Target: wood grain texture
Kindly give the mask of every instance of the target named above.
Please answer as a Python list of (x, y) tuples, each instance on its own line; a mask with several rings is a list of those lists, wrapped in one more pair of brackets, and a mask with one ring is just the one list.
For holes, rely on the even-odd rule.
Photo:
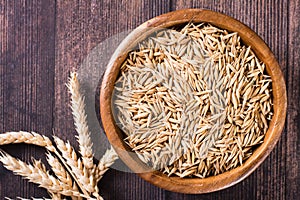
[(285, 154), (286, 162), (286, 177), (287, 183), (285, 189), (287, 199), (299, 199), (300, 194), (299, 190), (300, 180), (300, 163), (299, 165), (300, 157), (299, 153), (300, 151), (300, 136), (299, 132), (300, 128), (300, 66), (300, 39), (299, 35), (300, 31), (300, 24), (299, 20), (295, 20), (300, 18), (300, 0), (289, 2), (289, 19), (288, 56), (287, 78), (288, 86), (288, 92), (289, 90), (288, 99), (289, 99), (288, 104), (287, 131), (287, 137), (286, 156)]
[[(297, 199), (300, 195), (298, 187), (300, 183), (299, 157), (300, 153), (299, 134), (299, 98), (300, 35), (300, 4), (299, 0), (248, 0), (242, 1), (226, 0), (170, 0), (166, 1), (102, 0), (55, 1), (45, 0), (25, 0), (21, 1), (0, 0), (0, 131), (17, 130), (21, 129), (38, 131), (50, 136), (53, 128), (57, 136), (71, 140), (71, 144), (76, 144), (73, 135), (74, 131), (65, 84), (70, 70), (77, 68), (89, 52), (100, 42), (119, 32), (134, 28), (143, 22), (155, 16), (173, 10), (185, 8), (204, 8), (222, 12), (231, 16), (241, 21), (258, 33), (266, 42), (274, 53), (285, 74), (288, 94), (288, 111), (286, 127), (281, 139), (265, 162), (249, 177), (237, 185), (222, 191), (204, 195), (184, 195), (165, 191), (149, 184), (134, 174), (126, 173), (110, 169), (101, 182), (101, 194), (107, 199), (128, 200), (141, 199), (182, 199), (186, 200), (203, 199)], [(25, 197), (46, 195), (45, 191), (11, 174), (0, 165), (0, 198), (21, 196)], [(2, 148), (14, 155), (26, 160), (33, 156), (38, 157), (43, 155), (43, 151), (38, 148), (19, 145)]]
[[(15, 130), (33, 130), (50, 136), (52, 133), (53, 93), (54, 89), (54, 54), (55, 6), (53, 1), (41, 1), (37, 0), (33, 1), (0, 1), (0, 49), (0, 89), (1, 93), (0, 98), (0, 132)], [(0, 171), (0, 199), (4, 199), (5, 196), (14, 198), (18, 196), (26, 197), (47, 195), (46, 191), (40, 189), (33, 184), (20, 178), (5, 170), (1, 164)], [(43, 157), (44, 151), (40, 148), (24, 145), (9, 146), (1, 148), (23, 160), (30, 161), (32, 157), (38, 158)]]

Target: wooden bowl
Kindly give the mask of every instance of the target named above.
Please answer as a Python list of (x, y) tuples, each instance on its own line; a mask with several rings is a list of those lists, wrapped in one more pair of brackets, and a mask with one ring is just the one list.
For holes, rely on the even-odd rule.
[[(106, 133), (109, 140), (124, 163), (141, 177), (151, 183), (164, 189), (176, 192), (198, 194), (211, 192), (223, 189), (233, 185), (244, 179), (254, 171), (264, 160), (268, 156), (280, 137), (285, 122), (287, 102), (285, 81), (281, 69), (272, 52), (261, 38), (247, 26), (236, 20), (223, 14), (207, 10), (193, 9), (187, 9), (164, 14), (149, 20), (141, 25), (132, 32), (127, 37), (120, 45), (109, 63), (103, 79), (100, 97), (100, 106), (102, 122)], [(165, 28), (187, 23), (190, 22), (198, 23), (203, 22), (207, 22), (213, 25), (231, 32), (237, 32), (245, 44), (251, 47), (259, 59), (266, 64), (267, 73), (272, 77), (273, 98), (274, 108), (274, 115), (271, 121), (263, 142), (246, 161), (243, 165), (224, 173), (202, 179), (198, 178), (189, 178), (169, 177), (158, 171), (147, 171), (147, 167), (137, 157), (123, 141), (124, 135), (115, 123), (112, 112), (112, 102), (111, 102), (114, 85), (119, 73), (121, 65), (125, 60), (128, 52), (140, 41), (152, 32), (154, 27)]]

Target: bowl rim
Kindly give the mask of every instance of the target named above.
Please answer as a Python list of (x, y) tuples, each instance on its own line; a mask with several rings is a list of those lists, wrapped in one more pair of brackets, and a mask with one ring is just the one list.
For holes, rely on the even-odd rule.
[[(116, 50), (109, 63), (103, 77), (100, 94), (100, 113), (103, 126), (108, 139), (122, 160), (132, 171), (136, 173), (145, 180), (157, 186), (170, 191), (184, 193), (198, 194), (216, 191), (227, 188), (241, 181), (251, 174), (265, 159), (270, 153), (275, 146), (279, 139), (283, 130), (286, 116), (287, 102), (286, 87), (282, 71), (274, 55), (265, 42), (253, 31), (248, 26), (233, 18), (215, 11), (200, 9), (184, 9), (163, 14), (153, 18), (145, 22), (132, 31), (123, 41)], [(251, 47), (257, 57), (265, 63), (267, 71), (272, 79), (273, 108), (274, 114), (266, 134), (263, 142), (246, 161), (243, 165), (218, 175), (205, 178), (189, 178), (169, 177), (159, 171), (143, 172), (147, 168), (137, 157), (134, 153), (129, 153), (130, 150), (121, 138), (121, 132), (115, 124), (112, 114), (111, 103), (112, 91), (121, 65), (128, 55), (123, 53), (130, 49), (137, 39), (151, 27), (167, 28), (178, 24), (182, 24), (192, 22), (197, 23), (206, 22), (223, 29), (233, 32), (237, 32), (245, 44)]]

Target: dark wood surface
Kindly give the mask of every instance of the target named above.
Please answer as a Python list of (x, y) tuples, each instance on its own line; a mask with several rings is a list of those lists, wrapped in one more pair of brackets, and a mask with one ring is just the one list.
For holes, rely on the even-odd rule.
[[(63, 139), (68, 139), (76, 147), (73, 123), (69, 106), (69, 98), (65, 85), (70, 71), (78, 68), (85, 58), (97, 44), (122, 31), (134, 28), (143, 22), (157, 15), (174, 10), (185, 8), (204, 8), (222, 12), (231, 16), (245, 23), (262, 37), (274, 53), (285, 75), (288, 95), (288, 111), (285, 129), (280, 140), (270, 155), (256, 171), (242, 182), (230, 188), (221, 191), (203, 195), (187, 195), (169, 192), (155, 187), (141, 179), (137, 175), (110, 169), (100, 183), (101, 193), (105, 199), (129, 200), (152, 199), (273, 199), (299, 199), (300, 171), (299, 165), (300, 155), (299, 135), (300, 79), (300, 0), (254, 0), (240, 1), (204, 0), (200, 1), (172, 0), (166, 1), (150, 0), (144, 1), (130, 0), (82, 0), (72, 1), (62, 0), (58, 1), (50, 0), (0, 0), (0, 132), (15, 130), (32, 130), (50, 136), (54, 132)], [(7, 197), (37, 197), (48, 196), (45, 191), (6, 170), (0, 164), (0, 199)], [(26, 145), (6, 145), (2, 149), (23, 160), (29, 161), (31, 157), (44, 158), (44, 150), (40, 148)]]

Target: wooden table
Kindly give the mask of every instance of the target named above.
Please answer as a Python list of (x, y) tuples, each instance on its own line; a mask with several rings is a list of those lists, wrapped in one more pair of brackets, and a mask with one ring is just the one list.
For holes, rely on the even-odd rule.
[[(160, 1), (146, 0), (142, 1), (134, 0), (80, 0), (76, 1), (62, 0), (58, 1), (48, 0), (0, 0), (0, 131), (23, 130), (32, 130), (50, 136), (54, 133), (63, 139), (68, 140), (77, 148), (67, 90), (65, 86), (69, 73), (80, 66), (87, 55), (102, 41), (120, 32), (132, 29), (148, 19), (166, 12), (184, 8), (203, 8), (223, 12), (241, 21), (253, 29), (264, 39), (276, 56), (281, 66), (286, 79), (288, 95), (288, 112), (285, 129), (279, 142), (270, 155), (258, 169), (242, 182), (230, 188), (214, 193), (202, 195), (188, 195), (169, 192), (156, 187), (146, 182), (134, 174), (110, 169), (100, 183), (101, 193), (105, 199), (131, 200), (152, 199), (283, 199), (292, 200), (300, 198), (299, 186), (300, 182), (299, 168), (300, 154), (299, 134), (300, 124), (299, 120), (300, 94), (300, 0), (249, 0), (245, 1), (223, 0), (216, 1), (212, 0), (172, 0)], [(47, 197), (47, 192), (6, 170), (0, 164), (0, 200), (6, 197)], [(44, 159), (44, 149), (26, 145), (8, 145), (0, 148), (23, 160), (30, 161), (31, 157)]]

